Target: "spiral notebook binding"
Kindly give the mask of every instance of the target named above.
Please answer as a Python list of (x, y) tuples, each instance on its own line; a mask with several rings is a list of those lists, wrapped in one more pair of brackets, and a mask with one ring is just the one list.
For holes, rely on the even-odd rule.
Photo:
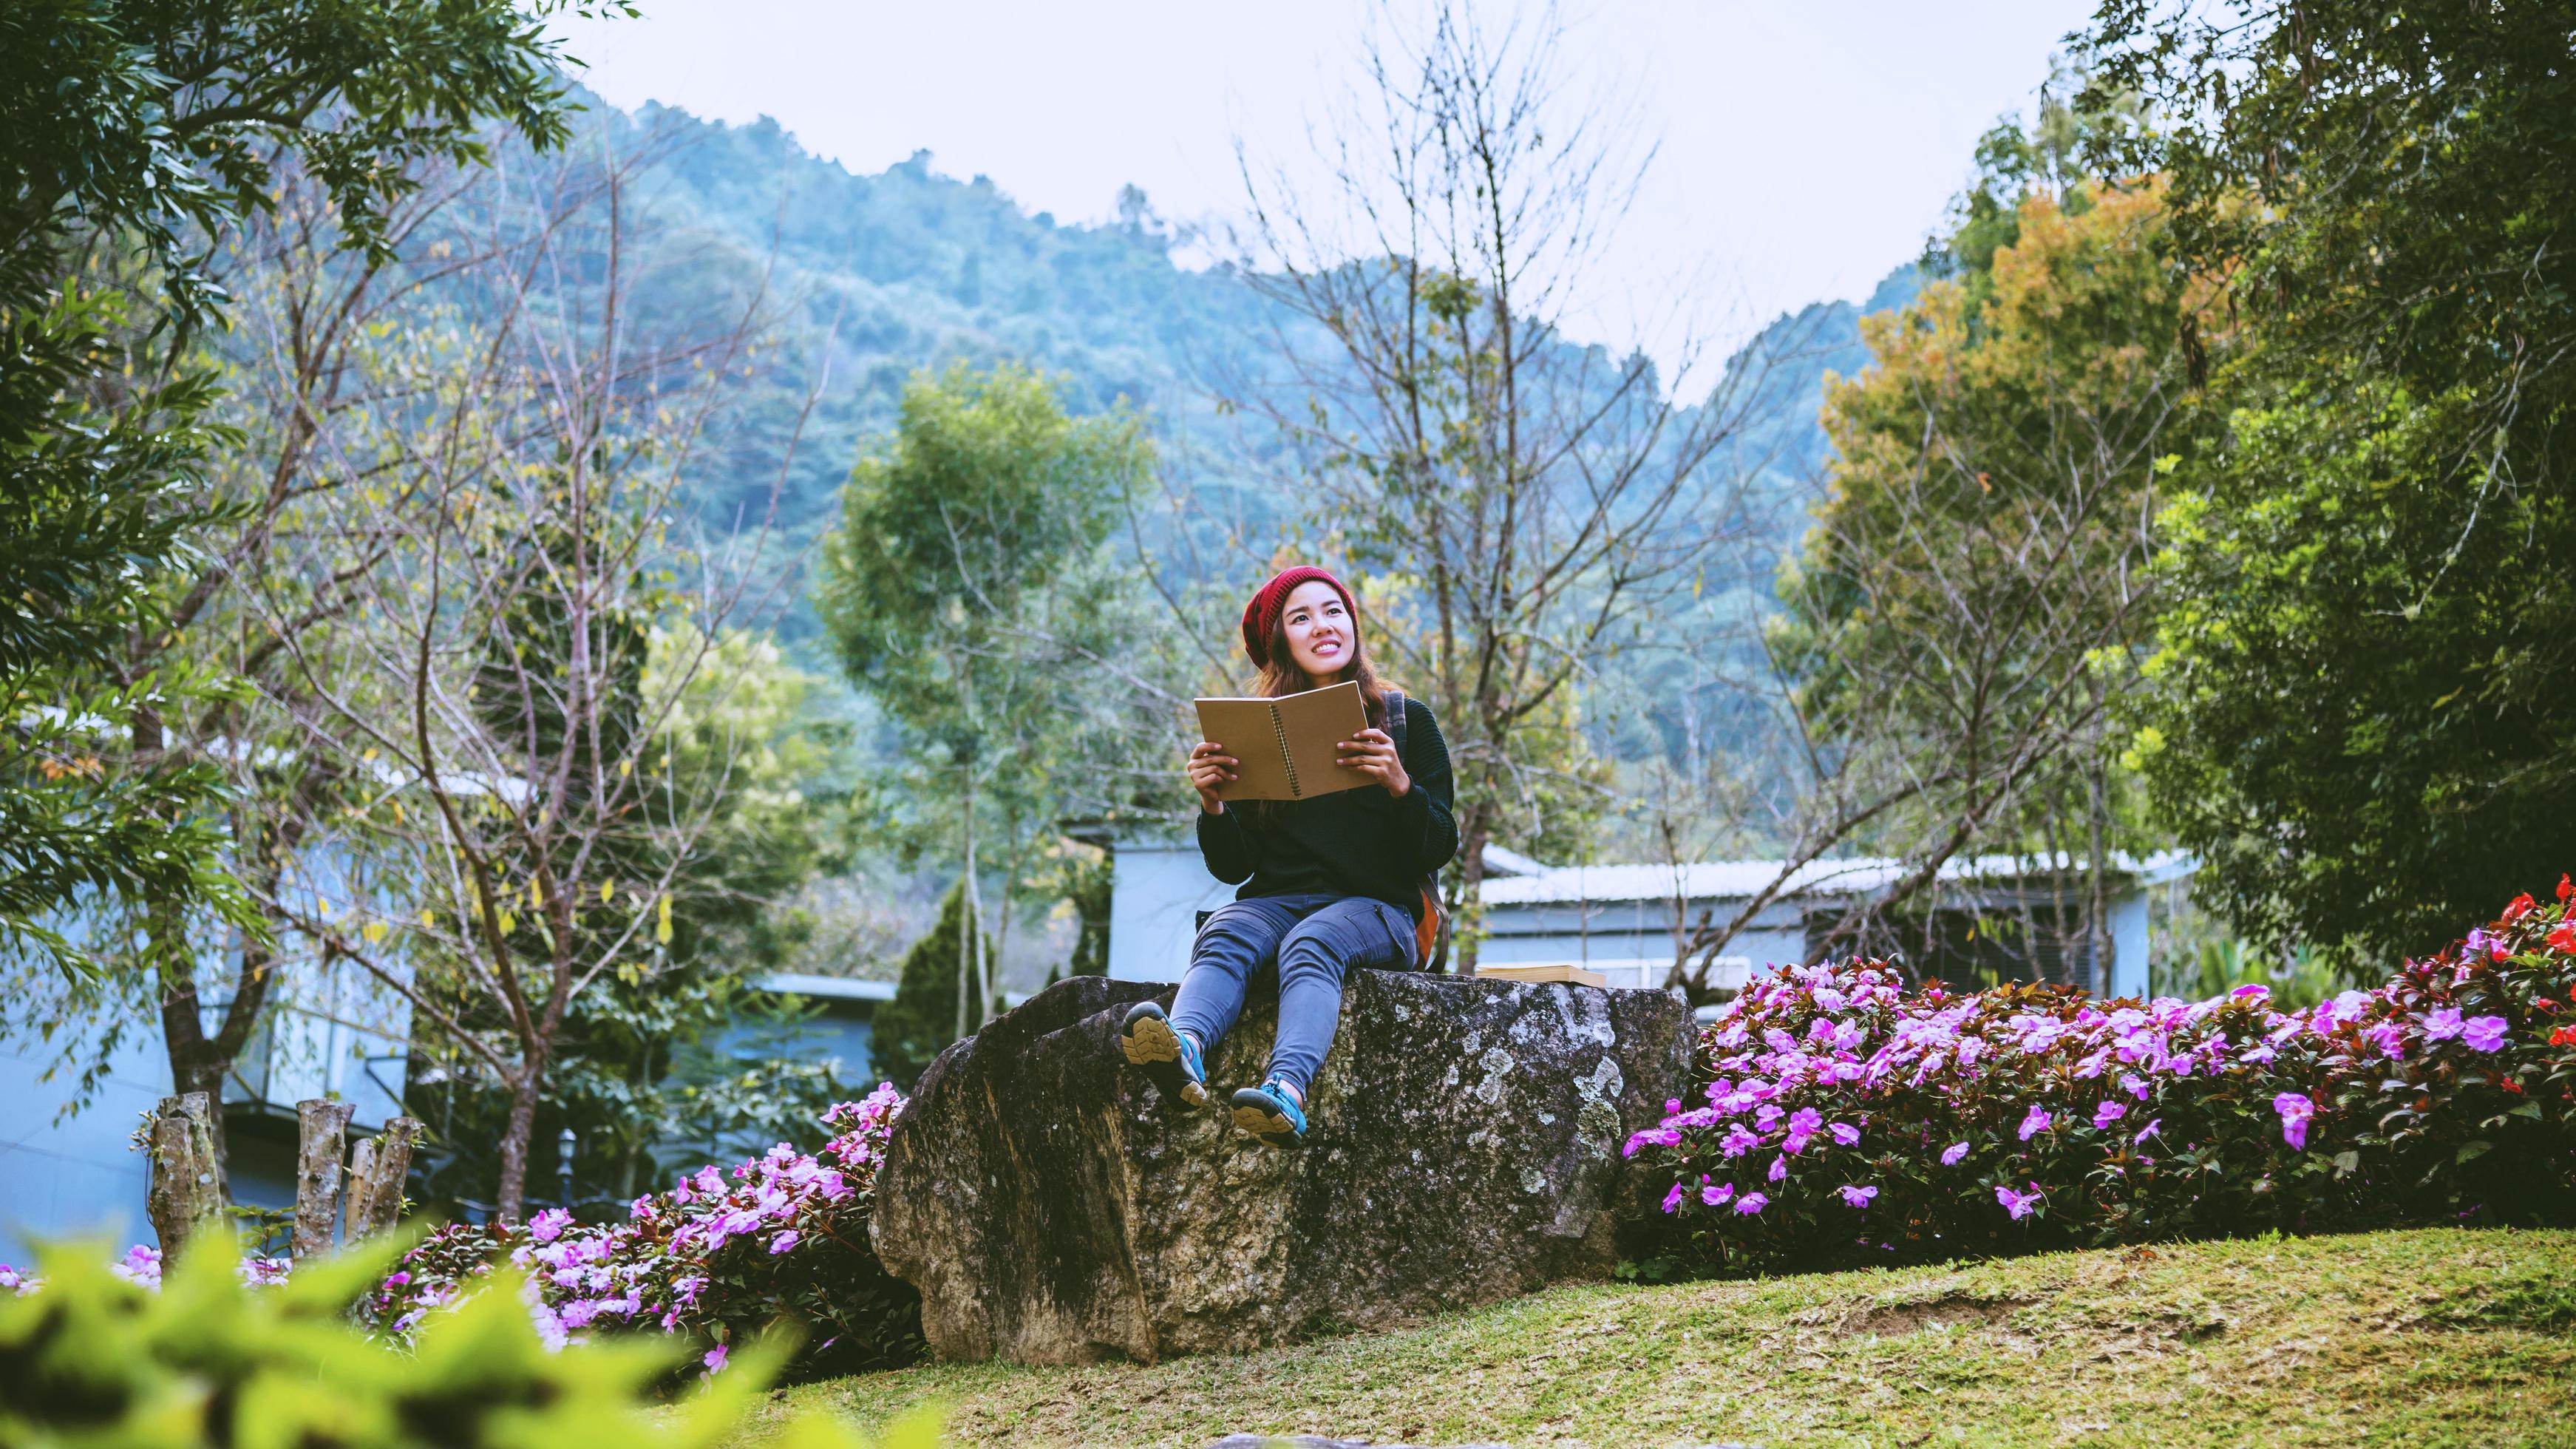
[(1302, 791), (1298, 779), (1294, 760), (1277, 707), (1273, 705), (1269, 712), (1270, 720), (1286, 772), (1291, 798), (1302, 798)]

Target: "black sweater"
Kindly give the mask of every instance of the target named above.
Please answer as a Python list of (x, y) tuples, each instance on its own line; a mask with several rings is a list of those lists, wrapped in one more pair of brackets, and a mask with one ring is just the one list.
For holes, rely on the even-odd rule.
[(1199, 813), (1198, 840), (1206, 867), (1221, 881), (1241, 884), (1237, 899), (1296, 894), (1367, 896), (1393, 903), (1419, 919), (1421, 878), (1449, 861), (1457, 847), (1451, 764), (1437, 722), (1427, 705), (1407, 697), (1402, 758), (1412, 788), (1399, 800), (1374, 784), (1304, 800), (1229, 804), (1218, 814)]

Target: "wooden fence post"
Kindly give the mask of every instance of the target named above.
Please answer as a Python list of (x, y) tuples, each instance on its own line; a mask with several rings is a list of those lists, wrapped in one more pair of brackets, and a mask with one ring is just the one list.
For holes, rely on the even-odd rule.
[(343, 1241), (350, 1246), (389, 1230), (399, 1218), (413, 1143), (422, 1126), (418, 1119), (399, 1117), (389, 1119), (378, 1136), (362, 1139), (353, 1148)]
[(352, 1104), (324, 1099), (308, 1099), (297, 1103), (298, 1155), (292, 1253), (297, 1260), (325, 1255), (332, 1250), (335, 1226), (339, 1216), (345, 1131), (353, 1112)]
[(214, 1146), (212, 1101), (206, 1092), (191, 1092), (162, 1098), (146, 1123), (145, 1140), (150, 1166), (147, 1207), (165, 1261), (175, 1260), (198, 1228), (211, 1224), (219, 1227), (226, 1202), (225, 1186)]

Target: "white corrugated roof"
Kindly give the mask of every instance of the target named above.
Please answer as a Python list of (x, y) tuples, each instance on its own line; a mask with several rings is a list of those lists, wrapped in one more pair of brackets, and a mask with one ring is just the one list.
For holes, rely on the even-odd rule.
[(771, 972), (755, 979), (754, 984), (760, 989), (783, 994), (853, 1000), (891, 1001), (896, 993), (896, 982), (827, 976), (811, 973)]
[[(1485, 880), (1480, 890), (1483, 903), (1492, 905), (1603, 901), (1747, 899), (1771, 885), (1784, 866), (1777, 860), (1722, 861), (1549, 867), (1532, 874)], [(1888, 858), (1849, 858), (1813, 861), (1791, 873), (1783, 896), (1845, 895), (1880, 889), (1898, 880), (1912, 868), (1906, 861)], [(2083, 862), (1997, 855), (1952, 860), (1938, 873), (1943, 881), (2011, 881), (2063, 869), (2080, 872)], [(2142, 862), (2115, 855), (2115, 867), (2124, 873), (2154, 875), (2172, 870), (2178, 855), (2166, 852)]]

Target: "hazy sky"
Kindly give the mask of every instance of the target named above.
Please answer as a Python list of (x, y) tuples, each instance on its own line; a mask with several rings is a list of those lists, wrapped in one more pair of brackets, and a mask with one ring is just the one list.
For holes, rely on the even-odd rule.
[[(1122, 183), (1139, 184), (1166, 218), (1223, 221), (1243, 211), (1235, 139), (1257, 159), (1299, 170), (1312, 154), (1308, 130), (1352, 84), (1373, 0), (1100, 0), (1078, 5), (1056, 0), (642, 0), (644, 19), (562, 26), (594, 89), (622, 107), (653, 99), (734, 123), (772, 115), (812, 151), (867, 174), (927, 148), (943, 174), (986, 174), (1023, 205), (1069, 222), (1107, 218)], [(1577, 336), (1614, 345), (1639, 339), (1668, 363), (1684, 328), (1727, 341), (1811, 300), (1861, 297), (1892, 265), (1915, 254), (1967, 172), (1973, 140), (2003, 112), (2027, 112), (2060, 37), (2086, 20), (2090, 0), (1598, 0), (1565, 8), (1578, 84), (1621, 94), (1658, 152), (1631, 211), (1566, 321)]]

